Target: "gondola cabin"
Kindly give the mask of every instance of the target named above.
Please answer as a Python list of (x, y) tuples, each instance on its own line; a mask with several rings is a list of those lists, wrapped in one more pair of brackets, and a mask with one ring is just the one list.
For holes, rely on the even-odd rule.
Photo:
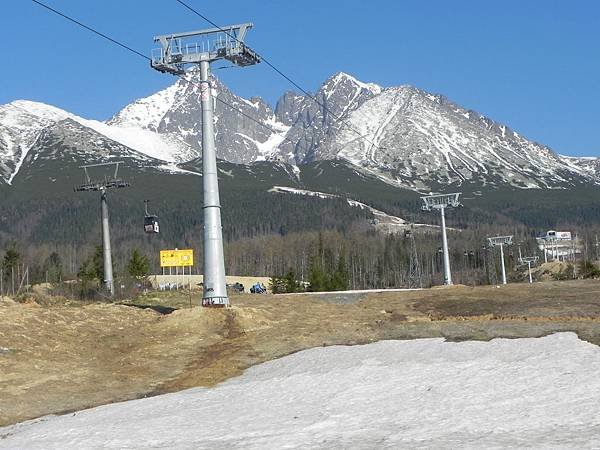
[(159, 228), (158, 217), (154, 215), (146, 215), (144, 218), (144, 230), (145, 232), (150, 234), (155, 233), (159, 233)]

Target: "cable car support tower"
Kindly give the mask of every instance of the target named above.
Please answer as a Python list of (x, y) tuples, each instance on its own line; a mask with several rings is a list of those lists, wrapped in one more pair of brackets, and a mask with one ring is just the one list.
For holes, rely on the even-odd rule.
[(500, 248), (501, 267), (502, 275), (502, 284), (507, 284), (507, 279), (506, 274), (504, 252), (504, 245), (512, 245), (513, 241), (513, 236), (512, 235), (508, 236), (499, 236), (486, 238), (490, 247), (495, 247), (499, 246)]
[[(103, 251), (103, 270), (104, 286), (110, 297), (114, 296), (114, 283), (112, 263), (111, 242), (110, 237), (109, 220), (106, 190), (113, 188), (122, 188), (129, 187), (131, 184), (118, 177), (118, 173), (119, 165), (124, 163), (121, 161), (80, 166), (85, 172), (85, 182), (73, 188), (77, 192), (101, 192), (101, 218)], [(88, 172), (89, 168), (108, 166), (112, 165), (115, 167), (112, 177), (105, 176), (104, 179), (96, 181), (92, 180)]]
[(539, 260), (539, 256), (528, 256), (524, 257), (520, 257), (519, 259), (519, 263), (523, 265), (527, 264), (528, 268), (528, 272), (529, 284), (533, 283), (532, 272), (531, 268), (532, 264), (536, 264)]
[(246, 35), (253, 25), (252, 23), (240, 24), (189, 32), (169, 34), (154, 37), (154, 42), (158, 42), (161, 47), (153, 51), (151, 67), (161, 72), (185, 77), (185, 66), (190, 65), (199, 65), (200, 73), (200, 89), (202, 116), (203, 199), (204, 230), (203, 237), (204, 276), (202, 306), (229, 307), (229, 301), (226, 290), (220, 205), (216, 159), (213, 111), (213, 98), (209, 79), (210, 63), (218, 60), (225, 59), (238, 66), (243, 67), (260, 63), (260, 57), (243, 43)]
[(445, 217), (445, 209), (451, 207), (457, 208), (463, 205), (459, 201), (460, 193), (453, 193), (451, 194), (442, 194), (426, 196), (421, 198), (424, 204), (421, 208), (425, 211), (439, 210), (441, 215), (442, 240), (443, 248), (444, 276), (444, 285), (453, 285), (451, 276), (449, 252), (448, 247)]

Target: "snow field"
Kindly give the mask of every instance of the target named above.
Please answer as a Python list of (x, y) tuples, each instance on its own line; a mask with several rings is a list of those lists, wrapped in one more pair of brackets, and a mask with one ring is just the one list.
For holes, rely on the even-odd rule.
[(408, 341), (384, 341), (361, 346), (339, 346), (310, 349), (248, 369), (243, 375), (210, 389), (198, 388), (176, 393), (104, 406), (64, 416), (44, 418), (0, 429), (0, 448), (233, 448), (524, 448), (592, 448), (600, 445), (600, 347), (580, 340), (571, 332), (535, 339), (497, 339), (487, 342), (448, 343), (439, 338)]

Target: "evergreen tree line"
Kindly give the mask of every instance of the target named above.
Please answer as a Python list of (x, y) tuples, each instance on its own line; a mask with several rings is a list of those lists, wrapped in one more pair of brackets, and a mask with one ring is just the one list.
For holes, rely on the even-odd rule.
[[(385, 234), (356, 227), (345, 232), (338, 230), (316, 231), (258, 236), (229, 241), (224, 248), (227, 274), (270, 276), (275, 292), (318, 291), (356, 289), (411, 287), (410, 270), (412, 247), (411, 239), (402, 233)], [(472, 229), (449, 232), (450, 257), (454, 283), (471, 285), (497, 283), (500, 278), (500, 258), (498, 249), (486, 248), (486, 236), (502, 234), (515, 234), (515, 245), (505, 249), (505, 263), (509, 273), (517, 267), (520, 247), (522, 256), (540, 255), (535, 239), (537, 231), (522, 227), (510, 230), (498, 230), (493, 227), (481, 225)], [(103, 263), (101, 246), (77, 250), (74, 246), (57, 247), (45, 256), (32, 262), (15, 242), (6, 247), (2, 260), (3, 292), (8, 292), (13, 282), (18, 286), (27, 268), (30, 283), (45, 282), (57, 283), (62, 280), (77, 278), (88, 286), (97, 286), (103, 280)], [(443, 262), (439, 229), (432, 228), (414, 232), (416, 255), (420, 272), (419, 285), (426, 287), (443, 283)], [(126, 253), (121, 248), (115, 261), (115, 277), (128, 277), (139, 280), (151, 273), (158, 273), (157, 253), (132, 246)], [(579, 236), (583, 243), (583, 260), (599, 260), (600, 247), (596, 242), (597, 230), (590, 229)], [(199, 242), (195, 249), (196, 261), (202, 261), (201, 247)], [(582, 273), (589, 274), (595, 273), (592, 265), (582, 266)], [(78, 254), (76, 265), (68, 259)], [(201, 273), (200, 265), (196, 263), (196, 273)]]
[[(223, 210), (226, 266), (227, 273), (237, 275), (255, 275), (294, 279), (299, 283), (295, 288), (290, 281), (286, 289), (302, 289), (312, 285), (314, 290), (327, 290), (401, 287), (410, 286), (411, 241), (401, 233), (387, 235), (373, 230), (369, 223), (373, 216), (366, 210), (349, 207), (343, 199), (331, 200), (269, 193), (241, 192), (235, 200), (232, 193), (223, 196), (230, 207)], [(7, 293), (6, 286), (20, 283), (27, 267), (30, 282), (55, 282), (76, 277), (100, 281), (102, 271), (101, 254), (95, 244), (100, 242), (99, 203), (95, 197), (84, 200), (78, 197), (45, 209), (43, 205), (35, 202), (9, 207), (7, 215), (15, 213), (11, 221), (0, 221), (0, 245), (4, 250), (1, 280)], [(600, 232), (598, 225), (573, 222), (552, 223), (547, 227), (517, 224), (504, 214), (481, 213), (469, 208), (463, 208), (448, 214), (448, 226), (462, 229), (449, 234), (451, 263), (454, 283), (481, 284), (497, 282), (500, 272), (498, 251), (484, 248), (486, 235), (515, 234), (515, 242), (521, 242), (523, 256), (536, 254), (535, 236), (550, 228), (577, 231), (584, 245), (584, 259), (597, 260), (599, 248), (595, 238)], [(194, 271), (201, 274), (202, 248), (201, 206), (189, 203), (185, 198), (167, 203), (158, 202), (151, 208), (159, 214), (162, 232), (158, 235), (145, 235), (142, 230), (143, 202), (134, 207), (123, 197), (114, 196), (109, 199), (114, 268), (116, 276), (129, 276), (129, 263), (135, 251), (148, 262), (148, 273), (160, 273), (158, 254), (160, 249), (176, 248), (194, 248), (196, 261)], [(436, 285), (444, 282), (439, 229), (431, 228), (414, 232), (422, 286)], [(516, 245), (506, 251), (507, 267), (515, 268), (518, 257)], [(508, 211), (514, 200), (495, 200)], [(428, 217), (434, 223), (438, 218), (430, 213)], [(568, 192), (557, 192), (556, 196), (568, 196)], [(526, 217), (537, 214), (533, 208)]]

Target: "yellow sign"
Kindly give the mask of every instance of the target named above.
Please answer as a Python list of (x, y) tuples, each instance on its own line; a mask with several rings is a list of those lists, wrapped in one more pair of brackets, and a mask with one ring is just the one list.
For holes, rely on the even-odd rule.
[(174, 267), (189, 266), (193, 266), (194, 259), (193, 254), (193, 249), (186, 249), (180, 250), (174, 249), (176, 250), (160, 250), (160, 267)]

